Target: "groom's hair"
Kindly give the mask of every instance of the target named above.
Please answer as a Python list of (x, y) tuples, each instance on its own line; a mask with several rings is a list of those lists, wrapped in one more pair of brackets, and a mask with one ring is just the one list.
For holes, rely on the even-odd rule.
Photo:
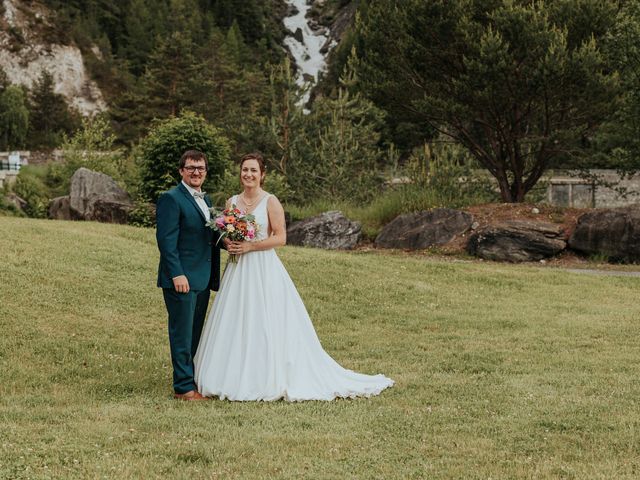
[(205, 166), (208, 170), (208, 161), (206, 156), (203, 152), (196, 150), (188, 150), (183, 153), (180, 159), (179, 167), (180, 169), (184, 168), (188, 159), (196, 161), (204, 160)]

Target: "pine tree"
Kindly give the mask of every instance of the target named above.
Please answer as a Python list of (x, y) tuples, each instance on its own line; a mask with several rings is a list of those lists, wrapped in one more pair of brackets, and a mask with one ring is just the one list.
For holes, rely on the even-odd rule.
[(547, 2), (496, 0), (489, 2), (482, 0), (379, 0), (370, 3), (367, 17), (357, 25), (363, 44), (361, 52), (361, 80), (368, 95), (398, 121), (402, 118), (412, 119), (412, 125), (426, 124), (461, 143), (497, 179), (503, 202), (521, 202), (538, 181), (555, 157), (584, 155), (580, 140), (590, 136), (615, 109), (620, 90), (619, 78), (603, 48), (607, 34), (615, 23), (619, 1), (591, 0)]
[(301, 119), (304, 127), (293, 147), (288, 167), (288, 182), (296, 193), (299, 202), (305, 202), (317, 198), (342, 199), (365, 201), (375, 195), (381, 183), (382, 164), (384, 156), (379, 144), (384, 126), (384, 113), (359, 93), (350, 93), (348, 89), (357, 83), (356, 73), (347, 66), (340, 83), (336, 98), (323, 97), (315, 102), (313, 111)]
[(199, 33), (200, 18), (197, 12), (190, 10), (196, 4), (191, 0), (171, 0), (171, 12), (173, 32), (165, 38), (161, 39), (151, 54), (148, 63), (141, 90), (146, 98), (144, 102), (148, 118), (161, 118), (178, 115), (182, 109), (191, 108), (199, 104), (206, 93), (206, 79), (204, 75), (205, 64), (197, 57), (197, 45), (194, 39)]
[(121, 54), (127, 57), (130, 64), (130, 70), (134, 75), (138, 76), (143, 73), (149, 55), (154, 47), (156, 34), (154, 20), (148, 7), (146, 0), (132, 0), (129, 10), (124, 22), (126, 32), (125, 36), (126, 42), (121, 49)]
[(264, 6), (260, 6), (255, 0), (216, 0), (213, 6), (216, 20), (221, 27), (228, 28), (236, 21), (244, 37), (252, 44), (264, 36), (265, 24), (265, 15)]
[(35, 83), (31, 91), (30, 105), (29, 146), (36, 148), (52, 148), (58, 146), (62, 140), (63, 134), (69, 134), (78, 126), (78, 117), (70, 112), (65, 98), (61, 95), (54, 92), (55, 86), (53, 76), (47, 70), (43, 70), (39, 78)]
[(287, 56), (282, 63), (272, 68), (269, 79), (270, 109), (269, 115), (263, 121), (266, 125), (271, 141), (269, 158), (271, 158), (276, 171), (287, 177), (289, 173), (289, 165), (293, 151), (296, 150), (300, 156), (305, 156), (301, 152), (302, 148), (296, 148), (296, 143), (303, 140), (300, 130), (302, 123), (303, 110), (300, 104), (303, 92), (296, 83), (289, 59)]
[(228, 138), (232, 140), (235, 155), (260, 147), (256, 144), (258, 116), (264, 113), (266, 104), (267, 80), (259, 64), (251, 61), (251, 54), (236, 23), (225, 34), (218, 29), (214, 30), (209, 40), (202, 50), (206, 58), (205, 67), (206, 81), (202, 102), (196, 107), (210, 122), (224, 129)]

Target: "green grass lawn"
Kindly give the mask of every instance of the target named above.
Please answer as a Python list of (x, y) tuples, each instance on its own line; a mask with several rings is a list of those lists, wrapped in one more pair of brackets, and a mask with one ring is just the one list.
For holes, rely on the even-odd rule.
[(312, 478), (533, 478), (619, 479), (640, 477), (640, 278), (582, 275), (546, 268), (475, 262), (448, 262), (415, 256), (335, 252), (285, 247), (279, 253), (305, 301), (325, 349), (343, 366), (367, 373), (383, 373), (395, 379), (397, 385), (374, 398), (327, 402), (282, 403), (180, 402), (172, 399), (165, 307), (154, 283), (158, 256), (153, 230), (89, 223), (0, 218), (0, 478)]

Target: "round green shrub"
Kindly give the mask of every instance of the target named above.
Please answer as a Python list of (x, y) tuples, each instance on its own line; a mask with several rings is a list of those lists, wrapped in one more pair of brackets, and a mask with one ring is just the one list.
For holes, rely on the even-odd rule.
[(178, 169), (180, 157), (187, 150), (200, 150), (207, 156), (209, 167), (207, 178), (203, 188), (208, 191), (215, 190), (220, 185), (225, 171), (229, 166), (229, 160), (230, 150), (228, 142), (219, 129), (211, 125), (202, 117), (191, 112), (184, 112), (180, 116), (156, 122), (152, 127), (149, 135), (141, 142), (139, 159), (141, 174), (140, 193), (146, 198), (155, 203), (161, 193), (175, 186), (180, 180)]

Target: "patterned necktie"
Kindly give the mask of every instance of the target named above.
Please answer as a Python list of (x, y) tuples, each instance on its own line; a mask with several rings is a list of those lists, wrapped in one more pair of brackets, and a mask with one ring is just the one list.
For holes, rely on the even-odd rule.
[(201, 198), (199, 199), (204, 199), (206, 194), (205, 192), (199, 192), (195, 191), (197, 192), (193, 192), (193, 195), (195, 199)]

